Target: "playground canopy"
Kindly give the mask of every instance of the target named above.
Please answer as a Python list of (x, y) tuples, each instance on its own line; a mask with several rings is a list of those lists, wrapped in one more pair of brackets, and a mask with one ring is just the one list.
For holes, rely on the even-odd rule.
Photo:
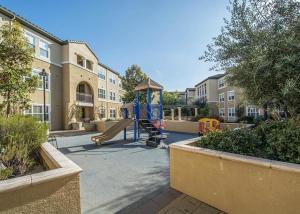
[(159, 90), (163, 90), (163, 86), (153, 80), (149, 78), (145, 80), (139, 84), (135, 87), (135, 91), (141, 91), (149, 89), (152, 89), (152, 91)]

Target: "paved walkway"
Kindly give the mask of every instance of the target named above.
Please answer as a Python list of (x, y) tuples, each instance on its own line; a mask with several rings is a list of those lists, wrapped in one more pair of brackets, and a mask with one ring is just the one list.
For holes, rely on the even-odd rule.
[[(89, 138), (97, 133), (64, 137), (57, 137), (59, 150), (65, 154), (82, 168), (81, 179), (81, 205), (83, 213), (131, 213), (131, 211), (144, 207), (147, 202), (164, 193), (169, 199), (164, 201), (169, 202), (180, 195), (174, 191), (169, 189), (169, 155), (167, 149), (153, 148), (146, 147), (144, 143), (132, 143), (132, 140), (124, 142), (122, 139), (124, 134), (122, 132), (106, 145), (102, 146), (96, 146)], [(175, 142), (195, 137), (197, 135), (173, 133), (166, 133), (168, 137), (165, 141), (166, 145)], [(164, 207), (154, 206), (152, 212)], [(129, 132), (129, 139), (132, 138), (132, 132)]]

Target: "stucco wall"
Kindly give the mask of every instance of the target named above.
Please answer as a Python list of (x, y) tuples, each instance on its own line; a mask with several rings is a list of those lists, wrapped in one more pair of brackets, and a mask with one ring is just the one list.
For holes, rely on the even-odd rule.
[(48, 143), (44, 143), (41, 147), (40, 153), (42, 161), (49, 170), (6, 180), (0, 182), (0, 213), (10, 214), (13, 213), (31, 213), (35, 214), (46, 213), (68, 213), (72, 214), (81, 213), (80, 202), (80, 180), (79, 173), (83, 170)]
[(177, 121), (165, 120), (166, 127), (165, 130), (168, 131), (180, 132), (193, 133), (198, 133), (198, 122), (184, 121)]
[(262, 159), (226, 153), (184, 145), (187, 142), (179, 142), (170, 146), (170, 165), (171, 187), (198, 199), (212, 206), (231, 214), (239, 213), (248, 214), (280, 214), (285, 213), (294, 214), (299, 213), (300, 207), (299, 199), (300, 197), (300, 166), (295, 164), (290, 164)]
[(79, 175), (74, 175), (74, 176), (61, 179), (45, 183), (42, 183), (18, 190), (12, 192), (0, 193), (0, 213), (6, 214), (19, 213), (34, 213), (38, 214), (43, 213), (81, 213), (80, 206), (80, 188)]

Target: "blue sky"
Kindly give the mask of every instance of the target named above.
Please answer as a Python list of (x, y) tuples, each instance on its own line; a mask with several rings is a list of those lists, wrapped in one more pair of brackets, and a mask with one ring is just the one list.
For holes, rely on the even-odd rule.
[(199, 56), (203, 53), (211, 39), (219, 34), (224, 23), (223, 18), (229, 15), (227, 10), (228, 0), (87, 0), (83, 1), (53, 0), (44, 1), (32, 0), (28, 1), (14, 0), (0, 0), (0, 5), (4, 6), (29, 20), (62, 39), (82, 40), (87, 42), (99, 57), (101, 62), (123, 74), (131, 64), (138, 64), (149, 76), (163, 85), (168, 90), (183, 90), (187, 87), (192, 87), (206, 77), (218, 73), (209, 70), (210, 64), (198, 60)]

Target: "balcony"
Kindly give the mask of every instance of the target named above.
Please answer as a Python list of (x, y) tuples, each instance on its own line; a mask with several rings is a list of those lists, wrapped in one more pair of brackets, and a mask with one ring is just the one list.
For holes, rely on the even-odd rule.
[(93, 106), (93, 96), (90, 94), (77, 92), (76, 95), (76, 97), (77, 105), (82, 106)]

